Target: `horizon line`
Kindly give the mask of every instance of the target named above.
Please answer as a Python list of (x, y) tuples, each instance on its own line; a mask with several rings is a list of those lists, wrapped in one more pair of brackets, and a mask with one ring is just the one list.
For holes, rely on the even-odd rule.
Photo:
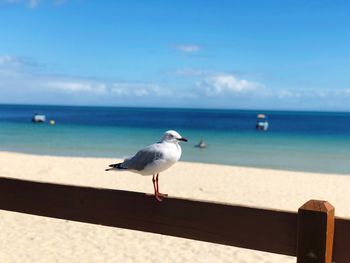
[(236, 111), (261, 111), (274, 112), (278, 111), (283, 112), (312, 112), (335, 113), (350, 113), (350, 110), (339, 110), (333, 109), (335, 110), (329, 109), (325, 110), (317, 109), (284, 109), (272, 108), (268, 109), (256, 108), (224, 108), (226, 107), (220, 108), (216, 108), (210, 107), (206, 108), (200, 107), (191, 107), (189, 106), (185, 107), (181, 106), (177, 107), (157, 106), (159, 107), (151, 106), (131, 106), (119, 105), (121, 106), (113, 105), (88, 105), (66, 104), (46, 104), (24, 103), (4, 103), (0, 102), (0, 106), (32, 106), (55, 107), (84, 107), (91, 108), (95, 107), (98, 108), (134, 108), (157, 109), (176, 109), (187, 110), (185, 109), (192, 110), (214, 110), (231, 111), (229, 110)]

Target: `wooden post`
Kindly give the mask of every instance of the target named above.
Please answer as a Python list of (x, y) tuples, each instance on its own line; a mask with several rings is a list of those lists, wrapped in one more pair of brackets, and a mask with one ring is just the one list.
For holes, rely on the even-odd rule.
[(298, 209), (298, 224), (297, 263), (332, 263), (332, 255), (334, 231), (334, 207), (326, 201), (310, 200)]

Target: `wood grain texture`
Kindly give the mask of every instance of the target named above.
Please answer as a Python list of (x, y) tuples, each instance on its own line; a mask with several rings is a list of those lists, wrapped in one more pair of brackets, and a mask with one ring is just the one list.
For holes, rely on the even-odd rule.
[(335, 222), (333, 252), (333, 262), (340, 263), (349, 263), (350, 261), (350, 219), (336, 218)]
[[(298, 213), (262, 209), (201, 201), (167, 198), (161, 203), (157, 202), (152, 195), (133, 192), (35, 182), (0, 177), (0, 209), (5, 210), (55, 218), (142, 231), (167, 235), (234, 246), (293, 256), (297, 255), (297, 231)], [(335, 218), (333, 254), (333, 261), (337, 263), (350, 263), (350, 220), (339, 218)], [(306, 207), (312, 211), (318, 212), (327, 211), (329, 205), (321, 206), (314, 204)]]
[(296, 239), (297, 213), (260, 209), (224, 204), (173, 198), (167, 198), (162, 202), (157, 202), (153, 196), (133, 192), (43, 183), (4, 178), (0, 178), (0, 209), (30, 214), (103, 225), (149, 232), (246, 248), (288, 255), (295, 256), (296, 248)]
[(298, 233), (297, 256), (297, 263), (332, 263), (332, 255), (334, 231), (334, 223), (335, 219), (334, 214), (334, 207), (326, 201), (314, 200), (310, 200), (301, 207), (298, 212)]

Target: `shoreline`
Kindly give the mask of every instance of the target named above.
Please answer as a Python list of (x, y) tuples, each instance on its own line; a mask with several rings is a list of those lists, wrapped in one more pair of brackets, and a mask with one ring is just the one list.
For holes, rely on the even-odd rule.
[[(0, 211), (0, 229), (0, 238), (4, 245), (0, 253), (0, 262), (122, 262), (163, 262), (165, 257), (170, 262), (229, 262), (248, 263), (266, 262), (275, 263), (284, 262), (291, 263), (296, 261), (294, 257), (280, 255), (221, 245), (130, 230), (102, 226), (4, 211)], [(298, 208), (311, 199), (328, 200), (335, 208), (336, 217), (350, 217), (350, 190), (350, 177), (341, 175), (283, 171), (197, 163), (179, 162), (160, 175), (160, 187), (161, 191), (180, 198), (193, 199), (280, 210), (297, 212)], [(152, 177), (139, 175), (129, 172), (105, 172), (104, 168), (118, 159), (103, 158), (43, 156), (0, 151), (0, 176), (37, 181), (149, 193), (153, 193)]]
[[(188, 161), (184, 161), (180, 159), (179, 163), (200, 164), (214, 165), (221, 166), (226, 166), (238, 168), (256, 169), (260, 170), (273, 171), (288, 172), (297, 173), (318, 174), (325, 175), (346, 176), (350, 176), (350, 171), (347, 173), (339, 173), (316, 171), (312, 171), (292, 169), (284, 169), (268, 167), (245, 166), (245, 165), (219, 163), (215, 162), (204, 162)], [(121, 161), (126, 157), (116, 157), (94, 156), (72, 155), (63, 154), (59, 155), (60, 154), (35, 153), (28, 151), (29, 152), (20, 151), (5, 149), (0, 149), (0, 153), (9, 153), (25, 155), (34, 156), (66, 158), (79, 158), (98, 159), (102, 159), (117, 160)]]

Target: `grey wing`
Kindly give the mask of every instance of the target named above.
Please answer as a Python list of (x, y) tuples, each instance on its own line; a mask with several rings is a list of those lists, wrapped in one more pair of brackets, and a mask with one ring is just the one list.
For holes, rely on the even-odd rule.
[(163, 157), (163, 153), (156, 149), (152, 147), (148, 147), (141, 150), (135, 154), (135, 156), (125, 160), (122, 165), (124, 167), (128, 169), (136, 170), (140, 171), (144, 169), (146, 166)]

